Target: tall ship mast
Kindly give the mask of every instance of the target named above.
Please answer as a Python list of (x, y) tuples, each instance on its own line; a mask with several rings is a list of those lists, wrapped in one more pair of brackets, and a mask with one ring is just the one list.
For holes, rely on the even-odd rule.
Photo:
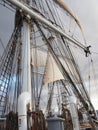
[[(90, 54), (89, 46), (86, 45), (86, 41), (83, 29), (79, 19), (77, 17), (73, 12), (63, 0), (2, 0), (2, 4), (3, 3), (15, 11), (15, 23), (12, 35), (2, 55), (0, 63), (0, 130), (51, 130), (55, 129), (60, 130), (97, 130), (98, 123), (96, 113), (86, 89), (80, 69), (76, 61), (75, 53), (74, 47), (79, 48), (84, 54), (87, 58)], [(66, 18), (70, 17), (73, 21), (77, 27), (80, 33), (82, 38), (81, 42), (74, 37), (67, 28), (67, 22)]]

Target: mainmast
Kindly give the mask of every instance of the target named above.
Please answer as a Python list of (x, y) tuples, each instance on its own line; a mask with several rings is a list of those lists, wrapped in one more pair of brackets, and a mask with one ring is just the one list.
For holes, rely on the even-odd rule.
[[(27, 111), (28, 111), (32, 110), (31, 93), (31, 65), (30, 61), (31, 63), (30, 47), (30, 35), (31, 31), (30, 16), (28, 15), (23, 14), (23, 26), (21, 27), (22, 45), (22, 52), (21, 67), (22, 65), (21, 73), (21, 77), (22, 79), (21, 84), (22, 88), (21, 89), (21, 93), (18, 100), (18, 121), (20, 122), (19, 125), (19, 130), (27, 130)], [(29, 6), (31, 3), (31, 1), (26, 0), (23, 2), (26, 2)]]

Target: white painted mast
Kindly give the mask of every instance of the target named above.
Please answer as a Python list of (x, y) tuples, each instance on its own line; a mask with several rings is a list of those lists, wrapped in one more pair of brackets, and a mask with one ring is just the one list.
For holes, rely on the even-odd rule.
[[(18, 104), (18, 124), (19, 130), (27, 130), (27, 106), (29, 106), (29, 109), (32, 110), (31, 95), (31, 65), (30, 61), (31, 63), (30, 48), (30, 26), (31, 28), (30, 24), (30, 20), (28, 16), (23, 20), (23, 25), (21, 30), (22, 38), (22, 60), (21, 58), (22, 68), (21, 72), (22, 80), (22, 89), (20, 97), (19, 95)], [(31, 3), (31, 1), (24, 0), (24, 2), (29, 2), (30, 5)]]
[(30, 25), (28, 20), (24, 20), (23, 22), (22, 33), (22, 92), (27, 92), (31, 93), (31, 68), (30, 64), (31, 60), (30, 53)]

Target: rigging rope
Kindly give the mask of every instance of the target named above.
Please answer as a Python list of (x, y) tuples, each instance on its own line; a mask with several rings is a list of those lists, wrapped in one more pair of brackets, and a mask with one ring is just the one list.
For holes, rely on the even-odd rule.
[[(90, 54), (90, 61), (92, 66), (92, 70), (93, 76), (94, 80), (93, 78), (95, 85), (95, 89), (96, 87), (98, 91), (97, 85), (98, 86), (97, 78), (95, 73), (95, 69), (92, 57)], [(95, 91), (96, 93), (97, 98), (98, 96), (97, 91)]]
[(73, 18), (79, 27), (82, 33), (85, 44), (86, 44), (86, 39), (85, 38), (84, 31), (80, 22), (78, 18), (69, 7), (65, 4), (64, 0), (54, 0), (58, 5), (69, 13)]
[[(87, 111), (87, 114), (89, 118), (90, 123), (93, 124), (93, 120), (92, 119), (89, 114), (88, 106), (86, 102), (80, 93), (73, 81), (70, 76), (62, 65), (58, 58), (54, 52), (52, 46), (51, 48), (51, 44), (46, 37), (42, 29), (36, 20), (35, 23), (39, 29), (41, 33), (42, 34), (44, 39), (45, 39), (46, 42), (48, 47), (49, 47), (49, 50), (56, 62), (61, 72), (65, 79), (66, 79), (67, 76), (67, 78), (74, 88), (76, 92), (77, 93), (80, 100), (83, 105)], [(89, 100), (89, 104), (95, 117), (96, 117), (95, 111), (91, 102)], [(94, 124), (93, 126), (92, 124), (93, 129), (95, 130)]]
[[(3, 43), (1, 38), (0, 37), (0, 42), (4, 52), (5, 48), (5, 47)], [(2, 59), (2, 55), (0, 53), (0, 62)]]
[(0, 42), (2, 46), (3, 50), (5, 50), (5, 47), (3, 43), (1, 38), (0, 37)]
[[(0, 5), (4, 6), (5, 7), (11, 11), (15, 13), (15, 10), (12, 9), (16, 9), (10, 4), (6, 1), (5, 0), (2, 0), (2, 2), (0, 2)], [(3, 3), (2, 3), (3, 2)]]

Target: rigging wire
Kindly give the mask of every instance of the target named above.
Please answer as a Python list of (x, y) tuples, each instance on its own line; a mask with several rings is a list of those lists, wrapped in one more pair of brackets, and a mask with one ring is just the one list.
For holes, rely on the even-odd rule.
[[(46, 75), (43, 75), (42, 83), (40, 89), (38, 100), (38, 108), (40, 104), (40, 100), (43, 87), (44, 83), (44, 78), (45, 76)], [(47, 51), (47, 55), (46, 64), (44, 70), (44, 74), (45, 74), (46, 73), (46, 69), (47, 63), (49, 56), (48, 52)]]
[[(92, 97), (92, 95), (90, 95), (91, 94), (91, 91), (94, 91), (93, 95), (95, 96), (94, 98), (97, 99), (98, 96), (98, 93), (97, 93), (98, 87), (97, 86), (98, 86), (97, 78), (95, 73), (94, 63), (93, 63), (93, 60), (92, 57), (90, 53), (90, 56), (89, 56), (89, 62), (88, 63), (89, 63), (89, 75), (88, 75), (88, 79), (89, 79), (89, 86), (88, 87), (89, 87), (89, 90), (88, 91), (89, 91), (89, 95), (90, 95), (90, 97)], [(91, 86), (91, 83), (92, 83), (92, 86)], [(95, 96), (96, 93), (96, 96)], [(97, 100), (98, 103), (98, 100)], [(91, 74), (93, 74), (91, 75)], [(93, 83), (95, 83), (93, 84)], [(94, 85), (94, 84), (96, 84)], [(91, 71), (92, 71), (92, 72)], [(92, 77), (92, 78), (91, 77)], [(95, 88), (95, 89), (94, 89)]]
[(46, 1), (46, 3), (49, 10), (55, 23), (56, 23), (56, 20), (55, 19), (52, 11), (47, 0)]
[(20, 69), (19, 71), (20, 67), (20, 61), (19, 57), (20, 57), (21, 46), (21, 42), (20, 37), (21, 39), (21, 32), (20, 34), (18, 42), (17, 40), (17, 45), (15, 57), (14, 59), (15, 63), (13, 64), (13, 68), (15, 68), (13, 74), (14, 74), (16, 79), (15, 84), (14, 93), (13, 100), (12, 109), (14, 112), (18, 112), (17, 111), (18, 97), (21, 91), (20, 92), (19, 78), (20, 72), (19, 74)]
[[(5, 104), (3, 111), (2, 109), (3, 114), (5, 111), (10, 111), (8, 110), (12, 107), (7, 105), (9, 104), (7, 103), (11, 103), (9, 101), (9, 96), (11, 93), (9, 91), (12, 85), (10, 87), (11, 82), (13, 82), (13, 78), (12, 77), (14, 68), (13, 67), (13, 62), (15, 54), (15, 52), (14, 54), (16, 48), (16, 44), (13, 44), (17, 42), (17, 38), (19, 35), (20, 29), (20, 25), (19, 23), (18, 27), (14, 28), (13, 32), (9, 41), (2, 56), (3, 61), (0, 65), (2, 66), (0, 66), (1, 70), (0, 68), (1, 76), (2, 78), (6, 78), (4, 79), (9, 81), (2, 81), (6, 83), (5, 86), (3, 85), (4, 88), (2, 89), (4, 90), (6, 86), (6, 91), (4, 96), (3, 94), (3, 98), (5, 95), (5, 102), (4, 106)], [(5, 70), (5, 74), (4, 72)]]
[(5, 50), (5, 47), (3, 43), (1, 38), (0, 37), (0, 42), (2, 46), (3, 50)]
[[(98, 85), (97, 78), (95, 73), (95, 69), (92, 57), (90, 54), (90, 59), (92, 67), (93, 79), (94, 77), (95, 89)], [(96, 96), (98, 96), (97, 91), (96, 92)], [(98, 91), (98, 88), (97, 89)]]
[[(55, 16), (55, 20), (57, 20), (59, 21), (55, 23), (58, 25), (59, 27), (59, 24), (62, 29), (64, 29), (64, 28), (63, 24), (59, 15), (59, 13), (57, 9), (56, 5), (54, 1), (50, 0), (51, 3), (50, 4), (52, 7), (52, 12)], [(52, 4), (52, 2), (53, 2), (53, 3)], [(54, 14), (54, 12), (55, 12), (55, 13)], [(58, 23), (58, 24), (57, 24), (57, 23)]]
[[(32, 48), (36, 48), (33, 50), (35, 50), (33, 56), (34, 54), (34, 60), (35, 58), (34, 63), (36, 66), (33, 66), (33, 70), (36, 70), (35, 71), (35, 72), (33, 71), (34, 79), (33, 77), (34, 81), (33, 84), (35, 84), (33, 87), (35, 86), (35, 90), (34, 90), (36, 94), (35, 97), (36, 100), (35, 105), (35, 109), (38, 109), (40, 104), (41, 94), (43, 86), (44, 82), (43, 84), (44, 80), (43, 82), (44, 78), (44, 75), (43, 75), (45, 72), (43, 72), (41, 71), (45, 71), (45, 69), (46, 68), (43, 68), (44, 70), (40, 69), (43, 67), (40, 68), (41, 67), (37, 65), (38, 63), (38, 58), (39, 60), (38, 56), (38, 52), (37, 49), (38, 51), (40, 47), (40, 50), (42, 46), (40, 45), (38, 47), (37, 43), (37, 39), (36, 38), (38, 34), (40, 39), (42, 36), (40, 35), (38, 30), (35, 30), (38, 28), (34, 27), (33, 33), (32, 38), (33, 36), (33, 45), (34, 47)], [(40, 74), (36, 73), (39, 72), (39, 70), (40, 70), (43, 74), (41, 76)], [(45, 44), (41, 44), (44, 46), (45, 46)], [(40, 59), (41, 61), (39, 62), (42, 62), (42, 59)]]
[[(33, 85), (32, 90), (33, 94), (32, 94), (34, 99), (36, 98), (36, 87), (35, 76), (33, 72), (31, 73), (33, 73), (32, 76), (32, 87)], [(34, 40), (33, 44), (35, 45), (36, 43), (35, 34), (35, 30), (33, 30), (34, 33), (33, 38), (33, 42)], [(34, 109), (36, 105), (36, 102), (34, 102)], [(32, 66), (32, 70), (34, 71), (34, 66)], [(33, 100), (33, 101), (34, 101), (34, 100)]]
[[(76, 65), (72, 63), (74, 62), (71, 62), (71, 66), (70, 67), (69, 66), (69, 65), (64, 58), (64, 55), (62, 54), (64, 51), (65, 55), (70, 55), (68, 57), (73, 60), (73, 57), (69, 57), (71, 56), (68, 52), (69, 52), (68, 48), (68, 44), (67, 47), (65, 43), (65, 45), (67, 49), (67, 52), (64, 50), (64, 46), (62, 44), (60, 40), (59, 43), (60, 41), (60, 46), (61, 46), (63, 51), (61, 51), (59, 47), (56, 48), (59, 50), (59, 51), (61, 55), (61, 56), (64, 60), (69, 70), (71, 75), (72, 75), (73, 78), (76, 82), (77, 84), (77, 80), (75, 76), (74, 77), (74, 73), (76, 73), (75, 69), (74, 65), (75, 66)], [(81, 90), (81, 92), (84, 96), (83, 92), (82, 87)], [(70, 68), (72, 65), (74, 68), (72, 68), (74, 69)], [(57, 44), (55, 40), (56, 46), (58, 46)], [(73, 70), (73, 74), (72, 71), (72, 69)], [(54, 49), (54, 51), (55, 51), (55, 50)]]
[[(69, 52), (66, 53), (66, 51), (64, 50), (64, 48), (62, 44), (60, 44), (62, 46), (62, 50), (59, 49), (59, 47), (56, 48), (58, 49), (61, 55), (61, 56), (63, 59), (66, 65), (67, 65), (69, 72), (72, 76), (74, 80), (76, 80), (72, 72), (72, 69), (70, 67), (65, 58), (64, 58), (64, 55), (61, 53), (64, 52), (65, 53), (65, 55), (68, 55), (67, 53)], [(57, 43), (56, 43), (57, 44)], [(62, 50), (63, 50), (63, 51)], [(69, 56), (68, 57), (69, 57)]]
[[(68, 78), (72, 84), (75, 88), (81, 98), (80, 99), (82, 98), (82, 94), (81, 96), (77, 89), (75, 85), (67, 72), (62, 65), (58, 59), (55, 59), (58, 65), (59, 64), (61, 67), (61, 69), (64, 69), (64, 72), (61, 73), (66, 73), (64, 74), (68, 76)], [(36, 22), (35, 22), (43, 35), (43, 36), (48, 43), (50, 42), (46, 39), (45, 35), (41, 29), (38, 23)], [(52, 54), (53, 52), (53, 56), (56, 58), (57, 58), (54, 52), (53, 51), (52, 47), (50, 45), (49, 43), (49, 46), (51, 50), (50, 50)], [(82, 99), (83, 103), (84, 101), (83, 100), (85, 99)], [(86, 105), (86, 104), (85, 103), (85, 105)]]
[[(0, 5), (1, 5), (10, 10), (10, 11), (15, 13), (15, 10), (12, 9), (16, 9), (9, 4), (9, 3), (4, 0), (2, 1), (5, 3), (1, 3), (0, 1)], [(7, 7), (7, 5), (8, 5), (8, 6)]]
[[(63, 46), (61, 41), (58, 41), (58, 43), (60, 43), (60, 45), (63, 48), (60, 50), (60, 48), (58, 46), (57, 42), (55, 41), (55, 43), (57, 47), (56, 48), (54, 48), (54, 51), (55, 51), (55, 49), (58, 49), (59, 52), (60, 52), (61, 56), (69, 69), (70, 73), (73, 77), (75, 79), (74, 75), (72, 74), (72, 71), (71, 71), (72, 69), (70, 69), (69, 65), (65, 59), (63, 52), (65, 53), (65, 55), (67, 55), (67, 57), (69, 57), (68, 59), (71, 59), (72, 60), (73, 58), (70, 58), (70, 56), (68, 56), (68, 49), (67, 49), (67, 52), (64, 50), (64, 46)], [(57, 40), (60, 40), (57, 38)], [(52, 33), (51, 34), (52, 35)], [(67, 48), (67, 46), (66, 47)], [(58, 36), (57, 37), (58, 37)], [(66, 44), (65, 44), (66, 45)], [(62, 51), (63, 50), (63, 51)], [(74, 70), (74, 69), (73, 70)]]
[[(5, 47), (3, 43), (1, 38), (0, 37), (0, 42), (3, 49), (4, 51), (5, 49)], [(0, 63), (2, 59), (2, 55), (0, 55)]]
[[(68, 79), (70, 83), (71, 83), (79, 97), (80, 100), (84, 107), (87, 111), (87, 114), (90, 122), (93, 123), (93, 121), (89, 114), (89, 110), (87, 108), (88, 104), (87, 106), (87, 103), (83, 97), (80, 93), (73, 81), (70, 76), (62, 65), (58, 58), (57, 59), (55, 52), (54, 54), (53, 48), (52, 48), (50, 43), (47, 39), (42, 29), (42, 26), (41, 28), (37, 21), (35, 21), (35, 23), (42, 34), (47, 43), (47, 45), (49, 48), (49, 50), (54, 58), (59, 67), (60, 68), (63, 75), (66, 80), (65, 76), (67, 76)], [(96, 118), (96, 116), (95, 111), (93, 106), (90, 100), (89, 102), (88, 102), (90, 106), (92, 111)], [(95, 128), (92, 124), (93, 129), (95, 130)]]
[(90, 82), (91, 78), (91, 73), (90, 68), (91, 70), (91, 65), (90, 58), (88, 58), (88, 62), (89, 68), (88, 77), (89, 87), (88, 85), (89, 88), (88, 90), (89, 94), (90, 97), (90, 91), (91, 87), (90, 89), (91, 85), (91, 80)]
[(81, 74), (80, 71), (80, 70), (77, 64), (76, 63), (75, 58), (72, 54), (71, 50), (70, 49), (68, 45), (68, 49), (71, 56), (73, 60), (73, 62), (76, 72), (78, 75), (80, 82), (79, 80), (80, 84), (80, 90), (83, 94), (86, 98), (87, 96), (87, 98), (90, 102), (90, 100), (88, 96), (87, 92), (85, 88), (85, 85), (83, 84), (83, 80), (80, 74)]

